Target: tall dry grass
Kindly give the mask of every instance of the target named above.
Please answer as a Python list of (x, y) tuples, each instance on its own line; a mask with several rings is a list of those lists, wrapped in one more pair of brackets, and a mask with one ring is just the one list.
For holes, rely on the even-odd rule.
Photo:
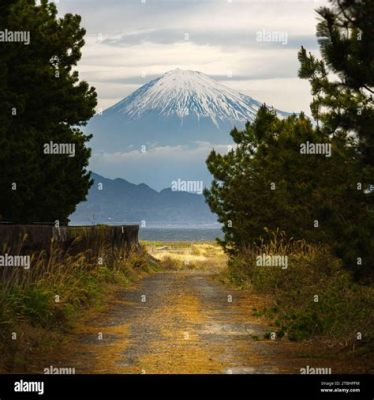
[[(35, 351), (42, 346), (42, 339), (55, 337), (53, 332), (62, 332), (71, 327), (75, 320), (86, 307), (101, 304), (112, 291), (111, 286), (126, 285), (158, 266), (151, 261), (144, 250), (139, 248), (135, 252), (125, 248), (114, 248), (111, 243), (107, 243), (103, 234), (96, 237), (94, 247), (84, 249), (88, 242), (93, 240), (86, 231), (82, 230), (70, 244), (68, 249), (58, 242), (52, 242), (49, 249), (30, 251), (31, 265), (29, 270), (18, 267), (0, 267), (0, 355), (0, 371), (14, 370), (16, 361), (23, 365), (30, 356), (26, 347), (32, 346)], [(25, 255), (26, 251), (23, 246), (25, 238), (21, 238), (20, 242), (11, 246), (3, 244), (1, 250), (2, 254)], [(12, 333), (17, 333), (17, 341), (12, 341)], [(21, 341), (19, 337), (29, 337), (30, 340)]]
[[(259, 244), (243, 250), (239, 257), (232, 258), (229, 262), (228, 274), (231, 281), (238, 286), (247, 286), (260, 293), (266, 294), (273, 299), (273, 306), (263, 311), (273, 321), (278, 337), (286, 336), (292, 340), (302, 340), (317, 336), (329, 340), (333, 343), (339, 343), (353, 350), (361, 347), (366, 352), (374, 351), (374, 288), (369, 286), (363, 286), (354, 281), (349, 273), (342, 265), (341, 260), (333, 256), (328, 247), (321, 245), (309, 244), (302, 240), (297, 241), (287, 238), (283, 231), (268, 232), (269, 238)], [(286, 270), (278, 266), (260, 266), (255, 262), (260, 254), (288, 256), (288, 266)]]
[(221, 247), (214, 242), (154, 242), (148, 241), (144, 243), (145, 247), (150, 254), (161, 262), (164, 269), (169, 270), (202, 270), (212, 272), (220, 272), (227, 267), (227, 257), (224, 253)]

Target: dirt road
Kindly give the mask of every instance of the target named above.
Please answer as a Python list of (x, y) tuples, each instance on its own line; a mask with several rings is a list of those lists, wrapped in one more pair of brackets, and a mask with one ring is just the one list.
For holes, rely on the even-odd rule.
[[(270, 329), (258, 318), (253, 316), (253, 311), (258, 305), (258, 298), (243, 291), (230, 290), (215, 279), (213, 274), (200, 271), (175, 271), (156, 273), (145, 278), (132, 288), (119, 293), (109, 309), (93, 318), (89, 314), (85, 322), (76, 329), (69, 347), (75, 349), (53, 361), (55, 366), (75, 367), (77, 373), (255, 373), (299, 373), (301, 367), (317, 364), (309, 360), (307, 354), (301, 354), (297, 344), (286, 341), (266, 340), (263, 336)], [(327, 362), (318, 359), (318, 367), (331, 366), (331, 359)]]

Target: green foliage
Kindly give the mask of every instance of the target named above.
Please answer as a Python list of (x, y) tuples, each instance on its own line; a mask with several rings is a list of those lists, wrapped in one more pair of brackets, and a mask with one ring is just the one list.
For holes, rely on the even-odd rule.
[[(372, 346), (374, 341), (373, 333), (374, 329), (374, 317), (372, 311), (374, 304), (374, 288), (367, 286), (363, 286), (352, 281), (350, 274), (343, 268), (339, 259), (332, 256), (327, 248), (315, 245), (305, 247), (301, 241), (292, 248), (288, 246), (289, 261), (287, 269), (268, 266), (257, 266), (255, 260), (257, 254), (264, 252), (268, 254), (275, 250), (267, 245), (250, 250), (232, 259), (229, 264), (229, 276), (234, 283), (243, 276), (244, 271), (251, 283), (254, 290), (269, 295), (272, 299), (274, 306), (268, 306), (264, 313), (273, 321), (278, 338), (285, 336), (291, 340), (302, 340), (317, 336), (324, 336), (332, 340), (342, 340), (348, 345), (357, 345)], [(357, 332), (362, 333), (362, 341), (357, 341)], [(318, 302), (315, 302), (315, 295), (318, 295)]]
[[(323, 243), (329, 245), (335, 255), (341, 258), (345, 267), (354, 272), (355, 278), (369, 281), (373, 278), (374, 266), (374, 169), (371, 142), (373, 138), (373, 104), (371, 92), (374, 60), (372, 31), (367, 27), (373, 23), (364, 22), (361, 17), (371, 15), (374, 19), (372, 3), (341, 1), (330, 9), (325, 8), (318, 10), (322, 19), (318, 26), (318, 34), (324, 60), (318, 60), (302, 48), (299, 54), (300, 66), (299, 76), (310, 80), (313, 97), (311, 108), (315, 122), (308, 119), (303, 113), (283, 119), (278, 118), (275, 112), (264, 106), (260, 108), (253, 123), (247, 123), (244, 131), (232, 130), (231, 135), (238, 147), (223, 155), (212, 151), (207, 160), (207, 166), (214, 178), (210, 189), (204, 192), (211, 210), (217, 214), (225, 235), (222, 245), (229, 254), (235, 255), (256, 244), (269, 241), (268, 231), (284, 231), (289, 238), (304, 239), (311, 243)], [(303, 154), (301, 148), (307, 143), (331, 146), (331, 156), (322, 154)], [(353, 35), (346, 39), (342, 37), (342, 30), (348, 31)], [(339, 78), (335, 81), (330, 81), (330, 72), (335, 72)], [(344, 55), (342, 61), (338, 53), (342, 45)], [(361, 33), (359, 44), (356, 33), (359, 29)], [(348, 21), (352, 16), (354, 23)]]
[(16, 312), (25, 316), (29, 318), (35, 322), (33, 323), (39, 323), (43, 325), (47, 322), (50, 317), (52, 313), (51, 306), (53, 303), (53, 295), (44, 288), (40, 288), (36, 286), (32, 287), (29, 287), (25, 292), (20, 295), (20, 293), (16, 293), (14, 297), (18, 307), (16, 307)]
[[(374, 126), (374, 111), (373, 104), (374, 82), (374, 3), (370, 0), (357, 1), (347, 0), (332, 0), (332, 7), (321, 7), (318, 11), (320, 21), (317, 26), (317, 33), (323, 60), (318, 60), (303, 48), (299, 53), (300, 66), (299, 76), (310, 81), (312, 89), (313, 99), (311, 107), (314, 118), (322, 123), (322, 128), (327, 132), (334, 135), (339, 130), (355, 132), (359, 141), (361, 155), (365, 163), (374, 166), (374, 136), (372, 127)], [(333, 81), (330, 72), (334, 73), (337, 78)]]
[[(352, 142), (347, 144), (355, 147), (356, 151), (350, 157), (361, 161), (361, 174), (356, 175), (356, 184), (361, 183), (363, 195), (358, 198), (351, 193), (351, 197), (345, 196), (340, 197), (341, 201), (334, 205), (335, 219), (331, 226), (331, 240), (335, 254), (342, 258), (345, 264), (351, 268), (356, 265), (358, 257), (362, 260), (363, 266), (357, 275), (373, 277), (374, 263), (374, 241), (373, 237), (374, 227), (374, 186), (373, 182), (374, 172), (374, 105), (373, 100), (374, 84), (374, 3), (369, 0), (360, 1), (342, 0), (334, 0), (331, 7), (321, 7), (318, 11), (320, 18), (317, 28), (317, 32), (323, 60), (318, 60), (303, 48), (299, 52), (300, 69), (299, 76), (304, 79), (308, 79), (311, 85), (313, 98), (311, 110), (321, 132), (333, 138), (349, 134), (353, 137)], [(345, 173), (350, 174), (351, 170), (348, 165)], [(335, 79), (331, 78), (331, 73), (335, 75)]]
[[(21, 223), (58, 220), (62, 223), (66, 223), (68, 217), (75, 209), (76, 204), (85, 199), (86, 194), (92, 183), (87, 169), (90, 152), (85, 145), (89, 139), (79, 128), (93, 115), (96, 104), (96, 91), (84, 81), (79, 81), (78, 73), (73, 70), (81, 56), (81, 49), (84, 44), (85, 30), (80, 27), (81, 16), (68, 14), (61, 18), (57, 17), (57, 10), (54, 4), (44, 0), (38, 7), (34, 1), (19, 0), (5, 2), (0, 8), (0, 26), (15, 31), (30, 31), (30, 45), (19, 42), (3, 42), (0, 47), (0, 164), (1, 171), (0, 184), (0, 219)], [(49, 142), (75, 144), (75, 156), (43, 154), (44, 144)], [(57, 64), (53, 65), (52, 59), (57, 60)], [(16, 190), (11, 189), (15, 182)]]
[[(207, 165), (214, 178), (211, 188), (205, 192), (208, 203), (223, 224), (224, 235), (223, 247), (231, 254), (237, 254), (249, 247), (264, 241), (270, 241), (268, 232), (279, 230), (286, 232), (288, 237), (329, 244), (336, 254), (345, 258), (346, 267), (361, 275), (367, 272), (372, 262), (368, 256), (374, 247), (373, 239), (370, 235), (374, 228), (374, 216), (367, 208), (367, 194), (362, 190), (357, 190), (357, 183), (361, 182), (364, 188), (370, 177), (365, 174), (362, 163), (352, 140), (343, 134), (331, 138), (313, 126), (310, 120), (303, 115), (289, 117), (283, 120), (278, 118), (273, 111), (263, 106), (259, 111), (254, 122), (247, 124), (245, 131), (239, 132), (235, 129), (232, 134), (238, 144), (237, 148), (224, 155), (213, 152), (208, 156)], [(302, 154), (299, 147), (305, 142), (316, 143), (325, 143), (331, 145), (332, 156)], [(357, 266), (357, 257), (366, 258), (362, 266)], [(318, 220), (318, 227), (313, 223)]]

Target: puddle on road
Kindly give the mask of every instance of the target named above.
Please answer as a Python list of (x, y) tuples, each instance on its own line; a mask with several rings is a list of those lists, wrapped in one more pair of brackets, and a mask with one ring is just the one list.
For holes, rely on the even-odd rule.
[(254, 335), (257, 331), (250, 327), (249, 325), (247, 326), (240, 324), (232, 324), (224, 323), (222, 324), (216, 323), (212, 324), (208, 324), (204, 325), (202, 329), (198, 332), (201, 334), (208, 335), (212, 334), (213, 335), (219, 335), (228, 336), (232, 335), (249, 336)]

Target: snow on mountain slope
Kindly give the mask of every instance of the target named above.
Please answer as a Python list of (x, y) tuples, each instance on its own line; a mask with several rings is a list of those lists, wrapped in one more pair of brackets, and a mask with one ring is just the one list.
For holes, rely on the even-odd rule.
[(215, 81), (201, 72), (176, 69), (166, 73), (160, 77), (149, 82), (121, 101), (106, 111), (108, 113), (120, 113), (132, 119), (139, 119), (149, 112), (153, 112), (165, 117), (176, 116), (181, 119), (191, 116), (198, 118), (209, 118), (217, 127), (223, 120), (236, 121), (245, 121), (253, 119), (261, 103), (248, 96), (242, 94)]

